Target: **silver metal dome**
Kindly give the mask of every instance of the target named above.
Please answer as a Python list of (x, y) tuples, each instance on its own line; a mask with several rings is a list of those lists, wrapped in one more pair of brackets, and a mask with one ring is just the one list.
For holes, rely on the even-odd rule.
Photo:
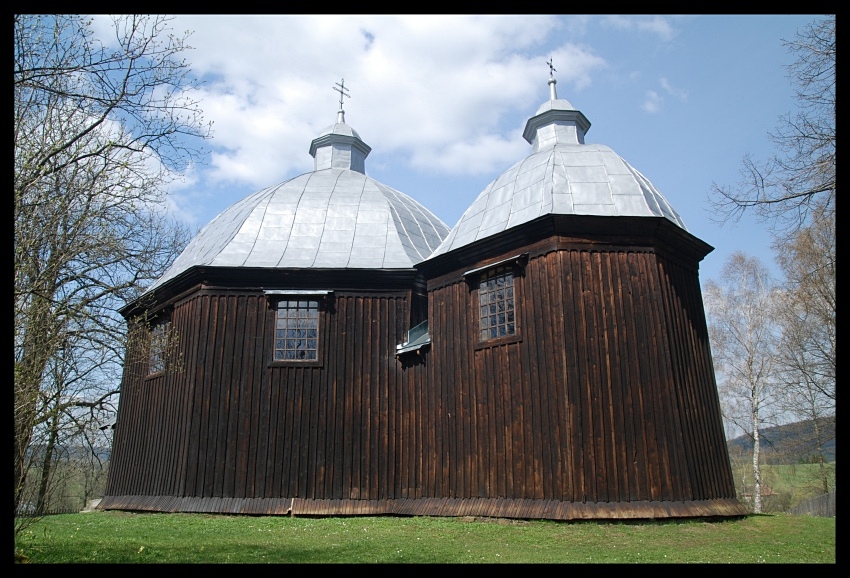
[(584, 137), (591, 123), (566, 100), (556, 98), (554, 79), (550, 77), (550, 100), (542, 104), (535, 115), (528, 120), (523, 136), (533, 147), (533, 154), (515, 164), (489, 184), (466, 211), (449, 234), (431, 256), (440, 255), (548, 214), (560, 214), (665, 217), (686, 230), (684, 223), (662, 194), (639, 172), (607, 146), (584, 143)]
[(441, 220), (412, 198), (365, 175), (364, 160), (371, 150), (340, 116), (340, 121), (324, 130), (311, 144), (310, 153), (316, 159), (314, 171), (257, 192), (238, 202), (217, 216), (194, 238), (152, 289), (195, 266), (232, 267), (380, 269), (411, 268), (430, 254), (448, 233), (449, 229)]

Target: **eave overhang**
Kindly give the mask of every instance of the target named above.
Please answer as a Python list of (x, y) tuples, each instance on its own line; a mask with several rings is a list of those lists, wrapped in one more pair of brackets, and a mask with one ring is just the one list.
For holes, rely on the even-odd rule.
[(527, 248), (549, 238), (563, 247), (581, 247), (593, 250), (648, 249), (663, 253), (696, 270), (700, 261), (715, 248), (664, 217), (603, 216), (583, 215), (554, 215), (550, 214), (425, 260), (415, 265), (427, 280), (453, 272), (462, 273), (496, 256), (526, 251)]
[(222, 267), (193, 266), (119, 309), (119, 313), (126, 319), (145, 313), (153, 313), (200, 286), (213, 286), (227, 290), (264, 291), (285, 289), (310, 291), (323, 290), (386, 291), (409, 290), (425, 284), (415, 268), (398, 269), (278, 268)]

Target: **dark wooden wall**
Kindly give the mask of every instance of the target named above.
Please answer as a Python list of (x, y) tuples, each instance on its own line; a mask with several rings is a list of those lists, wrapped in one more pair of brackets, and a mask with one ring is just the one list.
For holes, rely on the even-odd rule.
[(520, 340), (489, 347), (478, 346), (476, 307), (477, 291), (456, 274), (437, 279), (430, 286), (430, 323), (433, 350), (429, 373), (433, 394), (426, 404), (429, 419), (440, 425), (426, 439), (429, 467), (426, 471), (426, 492), (445, 496), (529, 498), (589, 502), (677, 501), (735, 498), (722, 427), (696, 270), (656, 256), (653, 251), (553, 249), (530, 256), (524, 275), (515, 280)]
[[(547, 241), (536, 244), (516, 285), (519, 336), (496, 345), (478, 344), (476, 291), (457, 270), (428, 281), (428, 313), (432, 344), (407, 363), (393, 355), (417, 315), (411, 291), (336, 291), (322, 316), (319, 366), (272, 365), (274, 309), (261, 293), (204, 288), (177, 301), (171, 315), (177, 346), (172, 369), (157, 377), (146, 377), (146, 363), (135, 350), (128, 354), (107, 490), (101, 508), (248, 513), (479, 515), (556, 518), (739, 515), (721, 422), (696, 265), (640, 249), (578, 247)], [(506, 254), (473, 264), (478, 267), (511, 255)]]
[(336, 292), (321, 316), (321, 366), (272, 365), (274, 311), (264, 295), (207, 290), (181, 301), (172, 311), (172, 328), (179, 345), (170, 361), (177, 366), (157, 377), (146, 377), (146, 361), (129, 352), (114, 443), (107, 496), (133, 495), (256, 498), (306, 498), (367, 499), (411, 497), (421, 494), (422, 388), (415, 385), (424, 381), (423, 365), (404, 366), (394, 358), (395, 346), (404, 340), (409, 324), (409, 292), (357, 293)]

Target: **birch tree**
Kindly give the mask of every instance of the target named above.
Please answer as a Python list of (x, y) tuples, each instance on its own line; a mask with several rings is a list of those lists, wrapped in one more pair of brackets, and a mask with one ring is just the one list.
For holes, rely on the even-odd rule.
[[(746, 155), (742, 162), (740, 182), (733, 186), (713, 184), (709, 199), (718, 222), (734, 221), (746, 212), (753, 212), (772, 228), (778, 263), (787, 279), (782, 294), (783, 305), (774, 321), (781, 325), (782, 336), (776, 359), (782, 375), (784, 407), (797, 416), (815, 420), (815, 427), (823, 417), (834, 419), (835, 385), (835, 278), (836, 134), (836, 61), (835, 14), (818, 18), (798, 31), (794, 38), (782, 41), (793, 59), (787, 67), (788, 77), (795, 90), (795, 109), (780, 118), (775, 129), (769, 133), (776, 151), (765, 160)], [(822, 480), (826, 488), (825, 468), (821, 467)]]
[(835, 420), (836, 384), (836, 282), (835, 259), (836, 253), (835, 220), (831, 212), (817, 211), (808, 225), (777, 246), (777, 260), (786, 278), (779, 318), (783, 330), (779, 353), (784, 385), (783, 406), (799, 419), (812, 421), (816, 448), (820, 487), (823, 493), (830, 492), (829, 473), (825, 461), (823, 449), (826, 439), (822, 424)]
[(779, 407), (777, 401), (780, 368), (778, 362), (779, 332), (776, 320), (778, 291), (768, 271), (757, 259), (739, 252), (732, 255), (722, 269), (720, 283), (708, 280), (704, 294), (713, 359), (717, 375), (723, 418), (751, 436), (753, 444), (752, 460), (753, 490), (752, 508), (754, 513), (761, 513), (761, 502), (760, 431), (772, 423)]
[(201, 143), (211, 133), (192, 94), (195, 85), (184, 57), (187, 34), (172, 35), (167, 17), (134, 15), (113, 17), (113, 38), (95, 39), (88, 19), (73, 15), (14, 15), (14, 300), (15, 304), (14, 373), (14, 462), (15, 507), (18, 512), (28, 471), (34, 463), (33, 435), (70, 431), (63, 426), (107, 410), (118, 389), (117, 371), (123, 358), (125, 325), (117, 310), (159, 276), (188, 241), (188, 231), (164, 212), (167, 183), (204, 155)]

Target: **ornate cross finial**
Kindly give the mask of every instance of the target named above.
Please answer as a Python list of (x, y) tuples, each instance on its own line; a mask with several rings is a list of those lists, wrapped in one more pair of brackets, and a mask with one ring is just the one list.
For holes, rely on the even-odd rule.
[(557, 95), (555, 86), (557, 82), (553, 74), (556, 70), (553, 65), (553, 60), (551, 57), (547, 63), (550, 69), (550, 77), (548, 81), (550, 88), (550, 100), (557, 100)]
[(338, 113), (338, 123), (344, 123), (343, 96), (351, 98), (349, 93), (348, 95), (348, 89), (344, 85), (344, 77), (340, 83), (335, 83), (334, 90), (340, 93), (340, 97), (339, 102), (340, 107)]

